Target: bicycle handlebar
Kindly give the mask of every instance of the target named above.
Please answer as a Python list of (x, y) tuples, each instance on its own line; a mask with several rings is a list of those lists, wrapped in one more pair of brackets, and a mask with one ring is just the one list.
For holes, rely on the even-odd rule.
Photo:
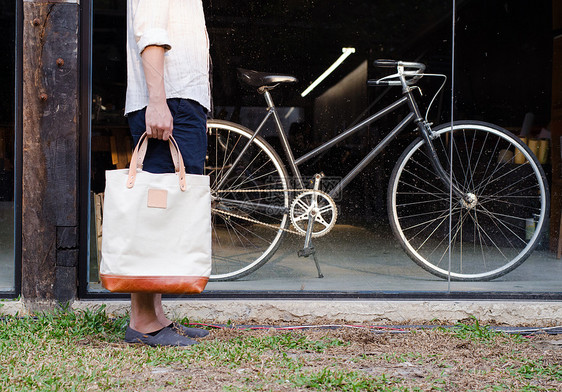
[(397, 67), (400, 66), (406, 68), (412, 68), (417, 70), (421, 72), (425, 71), (425, 66), (423, 63), (399, 61), (386, 59), (379, 59), (374, 61), (374, 65), (378, 67), (387, 68)]
[(378, 59), (374, 61), (374, 65), (378, 67), (385, 68), (393, 68), (397, 66), (398, 65), (398, 61), (386, 59)]
[(377, 80), (368, 80), (367, 83), (368, 86), (398, 86), (402, 84), (398, 81)]
[[(397, 68), (398, 73), (395, 75), (390, 76), (398, 78), (403, 75), (405, 82), (408, 86), (417, 82), (422, 77), (426, 67), (424, 64), (415, 62), (408, 62), (385, 59), (379, 59), (374, 61), (375, 66), (383, 68)], [(383, 80), (384, 78), (376, 80), (370, 80), (366, 83), (370, 86), (402, 86), (402, 80)]]

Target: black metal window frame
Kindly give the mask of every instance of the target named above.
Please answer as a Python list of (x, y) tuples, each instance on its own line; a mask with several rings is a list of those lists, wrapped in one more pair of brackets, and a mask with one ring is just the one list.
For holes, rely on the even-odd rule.
[(18, 298), (21, 292), (22, 278), (22, 188), (22, 169), (23, 157), (22, 138), (23, 116), (23, 71), (22, 67), (23, 61), (23, 0), (17, 0), (15, 7), (15, 46), (14, 55), (15, 61), (14, 98), (14, 126), (15, 130), (14, 167), (14, 242), (14, 261), (15, 265), (14, 280), (14, 289), (9, 291), (0, 291), (0, 298)]
[(16, 6), (16, 49), (15, 57), (16, 61), (15, 80), (15, 95), (16, 99), (15, 106), (15, 168), (15, 210), (15, 250), (14, 254), (15, 258), (15, 288), (14, 296), (19, 296), (21, 292), (22, 280), (22, 200), (23, 156), (23, 59), (23, 0), (19, 0)]
[(91, 160), (91, 105), (92, 95), (91, 79), (92, 71), (91, 66), (92, 50), (93, 0), (80, 1), (80, 37), (79, 54), (80, 116), (79, 125), (80, 129), (79, 166), (79, 253), (78, 280), (78, 298), (97, 298), (88, 291), (89, 224), (89, 203)]

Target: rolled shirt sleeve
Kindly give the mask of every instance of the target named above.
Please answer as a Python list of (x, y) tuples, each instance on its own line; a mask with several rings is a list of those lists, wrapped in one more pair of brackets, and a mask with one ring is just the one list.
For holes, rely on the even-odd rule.
[(149, 99), (142, 59), (142, 53), (147, 46), (156, 45), (161, 46), (168, 50), (164, 60), (164, 77), (166, 94), (166, 98), (180, 98), (193, 100), (199, 103), (208, 110), (210, 106), (209, 65), (209, 46), (202, 0), (127, 0), (127, 86), (125, 114), (147, 107)]
[(138, 54), (142, 53), (147, 46), (160, 46), (167, 50), (171, 49), (171, 42), (168, 33), (169, 5), (169, 0), (139, 0), (136, 9), (133, 14), (133, 26), (134, 34), (138, 49)]

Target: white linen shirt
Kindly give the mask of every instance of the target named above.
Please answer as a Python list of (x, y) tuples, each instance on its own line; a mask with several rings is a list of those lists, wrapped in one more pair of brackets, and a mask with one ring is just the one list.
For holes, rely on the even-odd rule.
[(202, 0), (127, 0), (127, 84), (125, 114), (147, 107), (149, 96), (142, 64), (141, 54), (146, 47), (152, 45), (162, 46), (165, 50), (164, 71), (166, 98), (181, 98), (195, 100), (209, 111), (210, 105), (209, 64), (209, 45), (203, 9)]

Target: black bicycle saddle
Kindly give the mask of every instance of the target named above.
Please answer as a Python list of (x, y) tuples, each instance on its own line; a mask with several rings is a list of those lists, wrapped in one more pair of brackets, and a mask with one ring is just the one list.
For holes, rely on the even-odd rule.
[(249, 85), (255, 87), (269, 86), (281, 83), (295, 83), (299, 81), (294, 77), (289, 75), (260, 72), (257, 71), (238, 68), (238, 76), (240, 80)]

